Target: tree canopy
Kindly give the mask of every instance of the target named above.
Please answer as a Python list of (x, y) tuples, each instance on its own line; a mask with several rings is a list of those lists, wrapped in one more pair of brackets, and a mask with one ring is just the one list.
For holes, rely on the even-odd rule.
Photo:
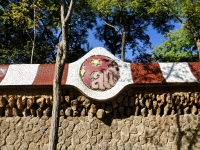
[(103, 42), (108, 49), (114, 54), (120, 54), (123, 61), (124, 59), (126, 50), (131, 50), (133, 55), (137, 56), (138, 55), (140, 56), (145, 55), (145, 50), (151, 48), (150, 38), (146, 31), (150, 25), (154, 27), (157, 31), (163, 34), (167, 32), (174, 27), (170, 22), (171, 18), (167, 13), (162, 11), (158, 11), (155, 13), (149, 13), (147, 8), (153, 5), (152, 1), (146, 0), (141, 1), (141, 0), (96, 0), (89, 0), (91, 6), (93, 11), (102, 22), (103, 24), (97, 26), (96, 28), (97, 30), (95, 35), (97, 39)]
[[(166, 12), (171, 15), (174, 19), (175, 23), (179, 23), (181, 25), (181, 29), (166, 34), (167, 39), (161, 46), (155, 47), (153, 51), (154, 55), (154, 58), (158, 61), (195, 61), (200, 60), (200, 1), (192, 0), (165, 0), (159, 1), (153, 0), (154, 2), (154, 6), (149, 9), (151, 13), (155, 13), (158, 11), (162, 10)], [(199, 55), (198, 57), (196, 56)]]
[[(67, 62), (72, 62), (76, 60), (86, 53), (90, 48), (90, 41), (88, 41), (88, 31), (92, 29), (95, 33), (95, 38), (104, 43), (105, 47), (115, 55), (120, 56), (124, 61), (126, 52), (132, 53), (132, 61), (142, 62), (147, 61), (196, 61), (200, 50), (200, 21), (199, 17), (200, 11), (200, 2), (189, 0), (162, 0), (160, 1), (154, 0), (82, 0), (77, 2), (70, 18), (68, 37), (68, 44), (69, 48)], [(54, 63), (56, 56), (56, 45), (61, 41), (62, 35), (60, 17), (60, 0), (32, 0), (28, 1), (24, 0), (5, 0), (0, 2), (0, 63), (30, 63), (32, 50), (34, 45), (33, 63)], [(165, 35), (166, 41), (160, 46), (155, 47), (152, 52), (153, 58), (147, 50), (151, 49), (150, 35), (146, 32), (150, 25), (159, 33)], [(174, 26), (174, 22), (182, 24), (182, 28), (173, 32)], [(65, 0), (68, 8), (71, 0)]]
[(183, 28), (180, 29), (166, 34), (165, 35), (167, 39), (167, 40), (163, 42), (161, 46), (155, 46), (152, 52), (153, 54), (153, 58), (155, 61), (164, 62), (176, 62), (193, 61), (197, 61), (197, 54), (196, 49), (195, 42), (193, 38), (192, 39), (189, 32)]
[[(28, 1), (24, 0), (6, 0), (0, 3), (0, 63), (28, 63), (30, 62), (34, 31), (34, 8), (36, 12), (35, 23), (36, 29), (35, 50), (33, 59), (33, 63), (50, 63), (55, 62), (56, 54), (55, 46), (58, 44), (62, 36), (60, 18), (60, 4), (59, 0), (49, 0), (45, 1), (39, 0)], [(91, 15), (90, 11), (91, 10), (84, 6), (88, 3), (80, 2), (75, 6), (79, 8), (75, 10), (70, 20), (70, 26), (68, 34), (69, 38), (69, 48), (71, 57), (68, 57), (68, 62), (74, 61), (81, 57), (81, 55), (85, 54), (85, 51), (89, 44), (87, 40), (88, 33), (87, 30), (92, 28), (96, 21), (94, 15)], [(65, 4), (69, 5), (68, 0)]]

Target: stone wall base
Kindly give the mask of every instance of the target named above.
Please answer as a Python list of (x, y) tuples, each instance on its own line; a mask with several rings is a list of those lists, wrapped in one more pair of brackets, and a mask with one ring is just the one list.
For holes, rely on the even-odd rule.
[[(175, 150), (186, 149), (200, 149), (200, 123), (199, 125), (200, 115), (187, 114), (183, 115), (179, 115), (161, 116), (152, 116), (148, 117), (138, 116), (132, 116), (125, 118), (116, 118), (108, 117), (102, 120), (100, 120), (95, 117), (85, 116), (87, 117), (60, 117), (60, 122), (58, 135), (59, 137), (57, 148), (59, 150), (63, 150), (68, 149), (73, 150), (88, 150), (95, 149), (93, 150), (102, 149), (108, 150), (123, 149), (127, 150), (138, 149), (152, 150), (155, 149), (171, 149)], [(40, 118), (36, 117), (20, 117), (0, 117), (0, 149), (3, 150), (9, 149), (10, 150), (36, 150), (34, 149), (44, 150), (48, 150), (48, 142), (51, 119), (45, 116)]]

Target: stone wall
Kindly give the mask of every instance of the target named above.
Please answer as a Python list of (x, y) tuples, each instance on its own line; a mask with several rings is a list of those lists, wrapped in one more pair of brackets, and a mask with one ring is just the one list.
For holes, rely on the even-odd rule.
[[(105, 120), (100, 120), (95, 117), (66, 117), (68, 118), (61, 117), (60, 120), (59, 131), (58, 133), (59, 137), (57, 149), (62, 150), (68, 149), (72, 150), (85, 150), (83, 149), (92, 150), (102, 149), (105, 150), (109, 149), (111, 150), (120, 149), (130, 150), (143, 149), (147, 150), (160, 149), (164, 149), (168, 150), (171, 149), (175, 150), (190, 149), (200, 149), (200, 137), (199, 124), (200, 116), (198, 115), (187, 114), (183, 115), (172, 115), (163, 117), (157, 116), (146, 117), (138, 116), (131, 116), (127, 118), (119, 119), (110, 118)], [(0, 118), (0, 146), (1, 150), (34, 150), (36, 149), (47, 150), (48, 146), (48, 140), (51, 118), (44, 116), (40, 118), (36, 117), (4, 117)]]
[[(61, 99), (61, 104), (59, 134), (58, 149), (82, 149), (111, 149), (146, 149), (200, 149), (200, 96), (198, 92), (178, 92), (170, 91), (169, 93), (165, 92), (154, 93), (152, 92), (137, 92), (132, 89), (128, 89), (109, 101), (103, 102), (99, 102), (93, 101), (82, 95), (76, 91), (65, 91)], [(8, 150), (17, 149), (25, 150), (28, 149), (47, 149), (49, 130), (51, 121), (52, 97), (50, 94), (43, 94), (39, 95), (33, 94), (25, 94), (27, 95), (9, 92), (13, 94), (0, 94), (0, 146), (1, 150), (8, 149)]]

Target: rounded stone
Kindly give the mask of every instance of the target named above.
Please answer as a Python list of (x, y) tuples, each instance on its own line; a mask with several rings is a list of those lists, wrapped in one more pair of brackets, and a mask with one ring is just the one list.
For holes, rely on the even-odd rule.
[(103, 139), (107, 141), (110, 141), (112, 137), (112, 135), (110, 131), (104, 131), (103, 135)]
[(143, 118), (142, 122), (145, 127), (149, 127), (149, 119), (145, 117), (146, 118)]
[(149, 123), (149, 127), (152, 129), (154, 129), (157, 125), (155, 121), (150, 121)]
[(130, 134), (130, 140), (132, 144), (133, 145), (137, 143), (139, 139), (138, 136), (139, 135)]
[[(15, 149), (14, 145), (6, 145), (6, 146), (5, 150), (15, 150)], [(1, 150), (2, 150), (2, 149), (1, 148)]]
[(120, 131), (116, 131), (112, 133), (112, 137), (117, 140), (119, 140), (121, 136), (120, 135)]
[(146, 127), (145, 129), (145, 133), (146, 137), (149, 137), (147, 138), (152, 137), (156, 134), (157, 130), (154, 130), (150, 128)]
[(129, 106), (129, 97), (125, 97), (123, 101), (123, 105), (127, 107)]
[(89, 111), (89, 113), (95, 114), (97, 110), (96, 106), (97, 105), (91, 104)]
[(24, 150), (28, 149), (29, 146), (27, 142), (22, 142), (20, 148), (19, 146), (19, 150)]
[(0, 107), (5, 107), (6, 105), (6, 101), (5, 96), (4, 98), (1, 94), (0, 96)]
[(118, 129), (116, 130), (120, 131), (121, 131), (121, 130), (125, 125), (125, 124), (124, 120), (120, 120), (116, 123), (118, 123)]
[(133, 134), (137, 134), (138, 133), (137, 129), (133, 124), (130, 128), (130, 133)]
[(86, 135), (87, 131), (86, 133), (86, 130), (83, 129), (79, 131), (78, 134), (80, 138), (81, 138)]
[(134, 119), (133, 123), (136, 127), (137, 126), (142, 122), (142, 117), (140, 116), (135, 116)]
[(142, 147), (139, 145), (134, 145), (133, 148), (133, 150), (142, 150)]
[(147, 143), (147, 140), (145, 136), (143, 135), (142, 134), (139, 138), (141, 146), (142, 145), (143, 145)]
[(43, 134), (39, 131), (40, 132), (34, 133), (34, 137), (33, 141), (36, 143), (41, 139), (42, 135)]
[(117, 98), (117, 102), (120, 103), (123, 101), (124, 97), (125, 96), (121, 95)]
[(118, 105), (116, 101), (113, 101), (111, 102), (113, 109), (118, 107)]
[(31, 142), (29, 145), (29, 150), (34, 150), (38, 149), (38, 147), (37, 143)]
[(78, 135), (76, 134), (75, 133), (72, 137), (72, 141), (73, 145), (77, 145), (80, 144), (80, 139)]
[(117, 121), (115, 120), (113, 120), (111, 124), (110, 129), (111, 132), (115, 132), (117, 130), (118, 126)]
[[(75, 148), (77, 150), (86, 150), (85, 145), (86, 144), (78, 144), (80, 145), (76, 145)], [(64, 149), (63, 148), (63, 150), (64, 150)]]
[(29, 131), (25, 132), (25, 133), (24, 137), (25, 141), (29, 142), (33, 141), (34, 137), (34, 133), (33, 135), (32, 131)]
[(167, 144), (168, 139), (167, 136), (167, 132), (163, 132), (160, 137), (160, 141), (164, 142), (163, 143), (163, 144)]
[(120, 106), (119, 108), (118, 106), (118, 111), (121, 117), (125, 116), (124, 115), (124, 108), (125, 110), (124, 106)]
[(136, 126), (138, 133), (136, 134), (140, 135), (144, 132), (144, 128), (143, 124), (139, 124), (141, 125)]
[(0, 139), (0, 147), (6, 144), (4, 143), (6, 142), (4, 138), (2, 136)]
[(98, 119), (103, 119), (105, 117), (105, 113), (104, 109), (98, 109), (96, 115)]
[(7, 137), (6, 138), (6, 143), (9, 145), (15, 144), (14, 143), (17, 139), (17, 135), (15, 131), (11, 131)]
[(135, 104), (135, 98), (133, 97), (132, 96), (129, 100), (129, 106), (134, 106)]
[(69, 131), (73, 131), (73, 130), (75, 126), (74, 122), (73, 121), (69, 121), (68, 127), (67, 127)]
[(90, 139), (90, 143), (91, 145), (95, 145), (97, 141), (96, 136), (92, 136)]
[(169, 132), (168, 135), (168, 140), (169, 142), (173, 142), (175, 137), (175, 133)]
[(5, 130), (9, 128), (9, 124), (10, 124), (8, 120), (7, 122), (5, 118), (1, 123), (1, 133), (4, 133)]
[(71, 107), (73, 111), (76, 111), (78, 107), (78, 100), (72, 100), (71, 103)]
[(117, 149), (117, 144), (116, 140), (112, 140), (109, 145), (109, 150), (117, 150), (118, 148)]
[(121, 133), (121, 139), (123, 142), (127, 142), (129, 139), (129, 128), (125, 126), (125, 127), (122, 128)]
[(152, 144), (157, 145), (159, 144), (159, 137), (158, 136), (154, 136), (152, 140)]
[(91, 101), (90, 100), (86, 98), (84, 102), (83, 101), (83, 106), (87, 109), (90, 107), (91, 103)]
[(79, 112), (77, 111), (73, 111), (73, 117), (78, 117), (79, 116)]
[(132, 150), (132, 144), (128, 142), (126, 143), (125, 144), (125, 150)]

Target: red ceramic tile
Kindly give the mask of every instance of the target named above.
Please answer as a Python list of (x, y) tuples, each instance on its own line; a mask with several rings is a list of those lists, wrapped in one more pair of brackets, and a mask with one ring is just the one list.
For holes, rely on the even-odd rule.
[(132, 75), (134, 83), (161, 83), (165, 82), (165, 80), (162, 74), (160, 67), (158, 63), (131, 63), (131, 67)]
[(189, 62), (188, 64), (189, 66), (191, 71), (197, 80), (200, 82), (200, 62)]
[[(33, 83), (33, 85), (52, 85), (53, 83), (54, 74), (55, 68), (55, 64), (40, 64), (38, 68), (38, 70), (37, 74)], [(61, 83), (62, 84), (64, 85), (66, 82), (68, 71), (68, 64), (65, 64), (63, 73)]]
[(9, 65), (0, 65), (0, 82), (3, 80), (7, 72)]
[(65, 64), (62, 77), (61, 84), (63, 85), (67, 84), (66, 83), (68, 72), (68, 64)]
[(87, 87), (93, 89), (93, 90), (97, 90), (104, 91), (111, 88), (115, 85), (119, 78), (119, 74), (118, 67), (117, 63), (113, 60), (111, 58), (99, 55), (95, 55), (90, 57), (84, 61), (81, 68), (80, 73), (82, 80)]
[(33, 85), (52, 85), (53, 83), (54, 72), (55, 66), (54, 64), (40, 64), (38, 68), (38, 70), (37, 74), (33, 83)]

